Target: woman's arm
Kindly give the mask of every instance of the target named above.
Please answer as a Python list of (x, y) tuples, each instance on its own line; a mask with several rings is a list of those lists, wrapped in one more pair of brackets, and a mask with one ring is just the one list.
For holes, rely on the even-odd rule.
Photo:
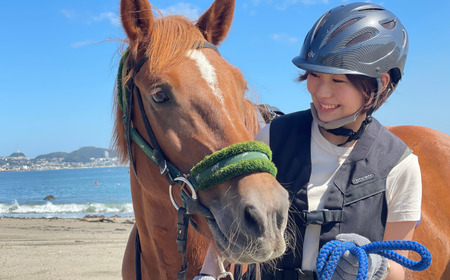
[[(410, 240), (412, 239), (416, 223), (415, 221), (407, 221), (403, 222), (387, 222), (385, 230), (384, 240)], [(389, 260), (389, 264), (390, 266), (389, 270), (389, 274), (386, 280), (405, 280), (405, 268), (399, 264), (393, 261)], [(398, 253), (408, 258), (409, 251), (395, 251)]]

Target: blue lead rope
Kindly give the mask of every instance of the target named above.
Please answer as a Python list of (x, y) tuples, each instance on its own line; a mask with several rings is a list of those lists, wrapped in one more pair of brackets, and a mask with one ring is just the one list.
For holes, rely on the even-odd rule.
[[(317, 260), (317, 273), (320, 280), (330, 280), (342, 255), (348, 250), (358, 258), (359, 266), (357, 280), (366, 280), (368, 269), (368, 261), (367, 254), (375, 253), (392, 260), (411, 270), (420, 271), (427, 269), (431, 265), (432, 257), (429, 251), (422, 245), (414, 241), (377, 241), (358, 247), (353, 243), (334, 240), (325, 244), (320, 251)], [(413, 261), (391, 250), (405, 250), (414, 251), (421, 256), (421, 261)]]

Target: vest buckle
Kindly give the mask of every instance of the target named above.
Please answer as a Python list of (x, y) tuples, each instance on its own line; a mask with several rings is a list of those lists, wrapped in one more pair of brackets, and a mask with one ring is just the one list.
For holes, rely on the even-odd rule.
[(300, 214), (301, 219), (302, 219), (306, 226), (307, 225), (314, 224), (318, 225), (322, 225), (327, 224), (333, 222), (342, 222), (342, 210), (336, 210), (320, 209), (322, 210), (317, 210), (311, 211), (303, 210)]
[(317, 210), (311, 211), (303, 210), (301, 213), (301, 217), (305, 224), (306, 225), (314, 224), (319, 225), (323, 225), (326, 221), (324, 212), (330, 211), (328, 209), (324, 209), (322, 210)]

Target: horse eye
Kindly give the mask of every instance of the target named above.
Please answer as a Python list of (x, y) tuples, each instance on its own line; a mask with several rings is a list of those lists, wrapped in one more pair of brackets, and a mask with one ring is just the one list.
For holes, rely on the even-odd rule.
[(158, 91), (158, 92), (154, 94), (151, 96), (153, 101), (156, 103), (163, 103), (169, 100), (169, 98), (166, 93), (162, 91)]

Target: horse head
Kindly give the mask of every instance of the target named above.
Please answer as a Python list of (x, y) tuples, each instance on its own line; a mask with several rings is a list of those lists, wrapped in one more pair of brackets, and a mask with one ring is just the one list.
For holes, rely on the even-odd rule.
[[(159, 250), (166, 252), (153, 254), (157, 260), (162, 254), (163, 263), (180, 262), (168, 259), (171, 245), (162, 247), (163, 240), (176, 235), (176, 211), (169, 200), (167, 180), (156, 166), (133, 141), (128, 141), (130, 127), (141, 135), (143, 141), (153, 146), (157, 143), (164, 159), (171, 163), (183, 174), (187, 174), (208, 156), (214, 158), (215, 153), (235, 144), (252, 140), (259, 127), (254, 106), (245, 96), (246, 83), (241, 72), (226, 61), (215, 48), (227, 35), (231, 25), (234, 9), (235, 0), (216, 0), (195, 24), (184, 17), (176, 15), (155, 18), (148, 0), (121, 0), (121, 22), (128, 38), (128, 48), (122, 62), (118, 81), (124, 90), (116, 100), (115, 142), (124, 161), (129, 160), (135, 171), (130, 177), (133, 202), (137, 227), (141, 238), (143, 259)], [(194, 218), (200, 233), (208, 238), (214, 238), (216, 246), (222, 256), (232, 262), (245, 263), (263, 262), (280, 256), (286, 248), (284, 237), (289, 204), (287, 192), (266, 169), (251, 169), (246, 172), (240, 172), (212, 183), (213, 187), (205, 187), (197, 191), (198, 199), (213, 215), (212, 219)], [(176, 204), (181, 205), (181, 192), (178, 188), (173, 190)], [(261, 145), (250, 141), (250, 147)], [(264, 151), (270, 159), (270, 152)]]

